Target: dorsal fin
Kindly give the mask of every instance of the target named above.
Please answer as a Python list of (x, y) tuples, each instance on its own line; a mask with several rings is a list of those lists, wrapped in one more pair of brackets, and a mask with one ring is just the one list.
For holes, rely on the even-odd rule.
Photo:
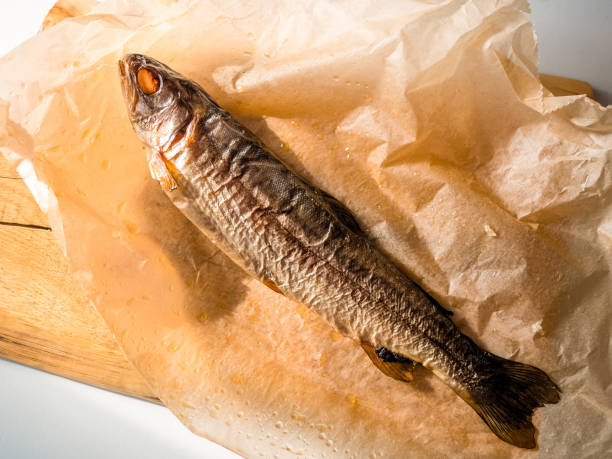
[[(331, 195), (322, 190), (317, 190), (327, 203), (329, 205), (330, 209), (342, 223), (354, 232), (362, 236), (367, 237), (367, 235), (360, 227), (350, 210), (339, 201)], [(447, 309), (442, 306), (418, 284), (414, 281), (414, 285), (437, 307), (441, 314), (448, 316), (452, 316), (453, 312)]]
[[(329, 205), (330, 209), (342, 223), (354, 232), (362, 236), (367, 237), (367, 235), (360, 227), (350, 210), (339, 201), (331, 195), (322, 190), (317, 190), (327, 203)], [(415, 281), (414, 284), (430, 301), (433, 304), (437, 307), (440, 313), (446, 316), (452, 316), (453, 312), (447, 309), (442, 306), (418, 284)]]
[(437, 300), (436, 300), (430, 295), (419, 285), (415, 282), (414, 283), (414, 284), (428, 299), (431, 303), (435, 305), (442, 314), (448, 317), (453, 315), (453, 312), (445, 308), (439, 304)]
[(383, 347), (377, 349), (370, 345), (362, 342), (361, 345), (364, 350), (373, 363), (381, 372), (390, 377), (405, 382), (410, 382), (414, 379), (412, 373), (417, 364), (417, 363), (401, 355), (394, 353)]
[(264, 279), (263, 278), (262, 283), (270, 289), (282, 295), (284, 295), (284, 294), (278, 287), (274, 282), (268, 279)]
[(343, 224), (354, 232), (363, 236), (366, 236), (365, 232), (361, 229), (358, 223), (355, 218), (352, 214), (350, 210), (334, 197), (322, 190), (318, 190), (320, 194), (329, 205), (330, 209)]

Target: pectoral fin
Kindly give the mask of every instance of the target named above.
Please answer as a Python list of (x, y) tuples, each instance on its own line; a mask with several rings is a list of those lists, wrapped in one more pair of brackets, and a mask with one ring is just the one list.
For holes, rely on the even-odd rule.
[(377, 349), (370, 345), (365, 343), (360, 344), (368, 356), (379, 370), (386, 375), (395, 379), (406, 382), (410, 382), (414, 379), (412, 373), (417, 364), (417, 363), (408, 358), (394, 353), (383, 347)]
[(178, 186), (176, 182), (170, 173), (163, 159), (159, 153), (155, 151), (150, 151), (148, 155), (148, 164), (152, 177), (158, 181), (164, 191), (171, 191), (177, 188)]

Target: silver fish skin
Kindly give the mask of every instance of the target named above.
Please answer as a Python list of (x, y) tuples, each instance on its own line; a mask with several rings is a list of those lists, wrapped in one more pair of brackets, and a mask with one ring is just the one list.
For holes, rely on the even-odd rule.
[(410, 371), (415, 362), (430, 370), (447, 384), (475, 410), (497, 436), (510, 443), (523, 448), (535, 448), (535, 429), (531, 421), (533, 410), (546, 403), (557, 403), (561, 391), (546, 374), (535, 367), (501, 358), (480, 348), (456, 327), (445, 310), (380, 252), (360, 228), (351, 213), (333, 197), (303, 180), (272, 154), (259, 139), (217, 104), (199, 85), (152, 58), (130, 53), (119, 62), (120, 78), (129, 116), (136, 133), (151, 149), (149, 160), (152, 173), (160, 182), (170, 200), (229, 257), (249, 274), (290, 298), (306, 305), (322, 316), (341, 333), (359, 342), (377, 367), (389, 376), (406, 381), (411, 380)]

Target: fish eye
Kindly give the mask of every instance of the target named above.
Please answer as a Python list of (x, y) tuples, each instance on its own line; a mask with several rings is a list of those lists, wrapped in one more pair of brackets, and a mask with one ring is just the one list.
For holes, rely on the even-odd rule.
[(138, 70), (137, 75), (137, 79), (138, 85), (140, 89), (144, 94), (149, 95), (154, 93), (158, 91), (160, 85), (160, 81), (158, 75), (151, 70), (143, 67)]

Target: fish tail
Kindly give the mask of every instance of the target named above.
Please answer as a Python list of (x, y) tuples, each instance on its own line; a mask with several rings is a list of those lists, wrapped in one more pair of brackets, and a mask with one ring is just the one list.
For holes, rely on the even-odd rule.
[(536, 447), (535, 434), (535, 428), (531, 421), (534, 409), (550, 403), (557, 403), (560, 399), (560, 389), (545, 372), (533, 366), (501, 358), (489, 353), (485, 353), (487, 362), (485, 375), (480, 375), (474, 383), (464, 385), (465, 389), (459, 394), (478, 414), (495, 434), (501, 439), (516, 446), (524, 448), (532, 448)]

